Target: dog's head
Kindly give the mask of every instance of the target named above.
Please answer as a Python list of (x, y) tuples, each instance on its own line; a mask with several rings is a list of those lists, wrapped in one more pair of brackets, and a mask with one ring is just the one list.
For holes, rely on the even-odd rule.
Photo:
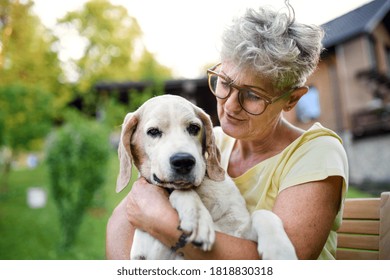
[(223, 181), (225, 173), (220, 164), (220, 154), (215, 142), (210, 118), (204, 111), (182, 97), (170, 95), (163, 95), (151, 99), (144, 103), (137, 111), (127, 114), (123, 123), (118, 152), (120, 163), (120, 170), (117, 182), (116, 192), (120, 192), (129, 182), (131, 175), (131, 169), (133, 162), (142, 176), (152, 183), (167, 188), (187, 188), (200, 185), (206, 173), (214, 181)]

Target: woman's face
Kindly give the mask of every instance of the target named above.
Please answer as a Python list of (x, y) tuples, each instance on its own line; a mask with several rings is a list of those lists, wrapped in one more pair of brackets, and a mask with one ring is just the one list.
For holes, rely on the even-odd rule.
[[(232, 89), (232, 93), (228, 98), (224, 99), (217, 98), (217, 103), (218, 115), (222, 129), (227, 134), (234, 138), (245, 140), (258, 139), (260, 135), (265, 134), (276, 125), (280, 118), (283, 107), (286, 101), (282, 99), (268, 106), (264, 112), (260, 115), (252, 115), (245, 111), (241, 106), (238, 99), (238, 89)], [(238, 86), (247, 85), (262, 89), (261, 91), (272, 97), (280, 95), (273, 87), (271, 82), (265, 78), (256, 76), (248, 70), (239, 72), (235, 71), (234, 65), (228, 62), (224, 62), (221, 66), (220, 73), (229, 78)], [(219, 87), (218, 86), (216, 90), (225, 90)]]

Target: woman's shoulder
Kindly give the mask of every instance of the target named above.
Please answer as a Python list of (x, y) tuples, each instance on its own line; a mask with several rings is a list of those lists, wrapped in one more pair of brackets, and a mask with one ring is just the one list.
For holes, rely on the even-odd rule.
[(329, 176), (340, 176), (344, 178), (345, 182), (348, 182), (348, 161), (346, 152), (342, 144), (341, 138), (333, 131), (316, 124), (302, 135), (300, 141), (296, 143), (294, 147), (290, 147), (291, 149), (285, 153), (285, 163), (282, 168), (283, 176), (280, 176), (283, 178), (280, 189), (282, 190), (289, 186), (292, 186), (311, 181), (323, 180)]
[(299, 166), (301, 163), (305, 166), (309, 165), (318, 169), (319, 167), (326, 168), (326, 166), (332, 166), (337, 165), (343, 169), (345, 169), (348, 165), (347, 155), (343, 145), (341, 137), (337, 135), (334, 131), (324, 127), (318, 123), (316, 123), (308, 130), (302, 134), (300, 138), (295, 141), (292, 145), (283, 152), (286, 159), (290, 164)]
[(302, 146), (306, 144), (318, 146), (325, 145), (341, 147), (343, 142), (340, 136), (332, 130), (327, 128), (323, 126), (319, 123), (315, 123), (311, 128), (304, 132), (297, 142), (298, 142), (299, 146)]

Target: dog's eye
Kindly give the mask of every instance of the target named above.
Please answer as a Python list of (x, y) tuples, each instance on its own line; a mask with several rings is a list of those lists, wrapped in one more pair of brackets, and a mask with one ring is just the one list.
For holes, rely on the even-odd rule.
[(161, 137), (162, 135), (162, 131), (161, 131), (157, 128), (149, 128), (147, 131), (147, 135), (148, 135), (154, 138)]
[(194, 136), (198, 135), (198, 134), (200, 130), (201, 129), (199, 125), (195, 124), (190, 124), (187, 128), (187, 130), (189, 134)]

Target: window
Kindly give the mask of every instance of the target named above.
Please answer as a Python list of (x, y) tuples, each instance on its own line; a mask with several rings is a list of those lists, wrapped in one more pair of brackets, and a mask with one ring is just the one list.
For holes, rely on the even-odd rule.
[(318, 119), (320, 116), (321, 111), (320, 106), (319, 97), (319, 93), (316, 87), (312, 86), (310, 86), (308, 91), (299, 101), (297, 105), (296, 111), (297, 117), (300, 122), (307, 123), (314, 120)]
[(390, 77), (390, 47), (386, 46), (385, 50), (387, 66), (387, 72)]
[(376, 43), (375, 39), (371, 36), (369, 36), (367, 41), (368, 43), (368, 52), (371, 65), (372, 70), (373, 69), (377, 69), (378, 64), (376, 50)]

